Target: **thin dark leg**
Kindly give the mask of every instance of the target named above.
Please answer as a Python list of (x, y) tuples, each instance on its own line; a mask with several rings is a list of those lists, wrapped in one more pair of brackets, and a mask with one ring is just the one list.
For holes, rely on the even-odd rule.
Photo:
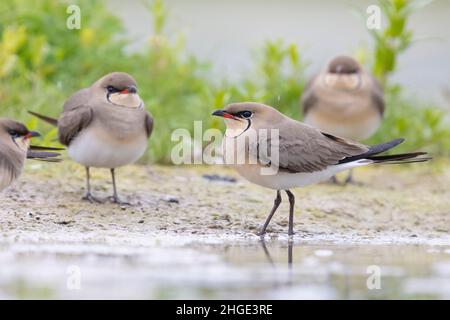
[(274, 204), (270, 213), (259, 235), (262, 236), (266, 233), (266, 230), (272, 218), (279, 206), (282, 200), (281, 197), (280, 191), (278, 189), (277, 191), (277, 195), (274, 201)]
[(333, 184), (337, 184), (335, 185), (339, 184), (339, 183), (336, 176), (332, 176), (330, 179), (330, 183)]
[(114, 200), (117, 200), (118, 198), (116, 183), (115, 176), (115, 169), (113, 168), (109, 171), (111, 171), (112, 180), (113, 188), (113, 196)]
[(97, 203), (102, 203), (102, 201), (92, 196), (90, 182), (90, 168), (88, 167), (86, 167), (86, 193), (82, 200), (86, 200), (92, 203), (96, 202)]
[(113, 188), (113, 195), (111, 199), (113, 203), (116, 203), (120, 205), (130, 205), (130, 203), (122, 201), (119, 199), (117, 189), (115, 175), (115, 169), (113, 168), (109, 171), (111, 171), (112, 180)]
[(86, 169), (86, 195), (91, 195), (90, 177), (90, 168), (88, 167), (84, 168)]
[(294, 235), (293, 225), (294, 217), (294, 216), (295, 196), (288, 190), (285, 190), (285, 191), (288, 196), (290, 205), (289, 218), (289, 226), (288, 235)]
[(347, 177), (345, 181), (345, 184), (352, 184), (354, 182), (353, 179), (353, 169), (350, 169)]

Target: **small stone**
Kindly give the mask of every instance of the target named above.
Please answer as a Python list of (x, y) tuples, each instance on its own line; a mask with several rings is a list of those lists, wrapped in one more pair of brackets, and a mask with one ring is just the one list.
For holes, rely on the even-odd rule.
[(231, 216), (228, 214), (224, 214), (220, 216), (219, 215), (220, 219), (228, 221), (228, 222), (232, 220)]
[(167, 195), (162, 199), (165, 201), (169, 203), (174, 203), (179, 204), (179, 199), (177, 197), (169, 195)]
[(69, 220), (62, 220), (60, 221), (55, 221), (56, 224), (65, 225), (70, 225), (68, 224), (73, 223), (73, 221)]
[(236, 183), (237, 181), (235, 178), (226, 176), (221, 176), (216, 174), (210, 175), (205, 174), (204, 176), (203, 174), (203, 178), (210, 181), (218, 181), (232, 183)]

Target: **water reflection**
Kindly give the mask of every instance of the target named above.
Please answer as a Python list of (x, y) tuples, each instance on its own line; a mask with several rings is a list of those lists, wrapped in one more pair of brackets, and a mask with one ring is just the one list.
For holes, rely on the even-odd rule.
[[(450, 298), (450, 246), (388, 245), (329, 245), (267, 240), (256, 242), (217, 242), (208, 244), (203, 242), (163, 245), (122, 245), (90, 244), (76, 245), (68, 243), (50, 244), (27, 244), (7, 247), (0, 249), (0, 298), (104, 298), (233, 299), (353, 299), (404, 298)], [(71, 291), (66, 289), (67, 269), (71, 265), (79, 266), (82, 274), (82, 291)], [(368, 266), (379, 265), (381, 272), (381, 289), (371, 290), (367, 287)]]
[[(450, 297), (450, 255), (448, 255), (448, 246), (433, 247), (414, 245), (365, 245), (359, 246), (315, 245), (296, 243), (289, 241), (281, 243), (261, 239), (260, 247), (265, 259), (265, 265), (271, 268), (266, 274), (271, 274), (273, 291), (268, 296), (297, 299), (302, 297), (315, 298), (359, 299), (402, 298), (433, 298), (444, 299)], [(375, 274), (373, 270), (379, 270), (379, 287), (374, 286)], [(308, 297), (306, 291), (310, 290), (315, 293)], [(263, 264), (258, 264), (261, 271), (265, 268)]]

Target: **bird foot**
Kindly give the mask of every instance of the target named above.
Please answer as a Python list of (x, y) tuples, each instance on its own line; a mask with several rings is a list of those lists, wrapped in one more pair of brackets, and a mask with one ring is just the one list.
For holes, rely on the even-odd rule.
[(131, 206), (132, 204), (126, 201), (122, 201), (118, 196), (112, 196), (108, 198), (112, 204), (113, 203), (118, 204), (120, 206)]
[(82, 200), (87, 201), (89, 201), (91, 203), (104, 203), (104, 200), (99, 199), (93, 196), (92, 195), (91, 193), (87, 193), (82, 199)]
[(348, 185), (363, 186), (364, 184), (362, 182), (356, 181), (352, 178), (347, 178), (344, 182), (343, 186), (344, 185)]
[(339, 181), (338, 181), (336, 176), (334, 176), (330, 178), (329, 183), (335, 185), (339, 185)]
[(267, 233), (267, 231), (265, 230), (260, 230), (260, 231), (256, 233), (256, 235), (262, 237), (260, 238), (264, 238), (264, 237)]

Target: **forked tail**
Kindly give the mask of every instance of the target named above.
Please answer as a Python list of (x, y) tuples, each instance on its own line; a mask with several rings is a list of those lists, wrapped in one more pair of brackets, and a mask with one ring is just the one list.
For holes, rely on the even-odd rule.
[(32, 111), (28, 111), (30, 114), (52, 125), (56, 127), (58, 124), (58, 120), (54, 118), (43, 115), (37, 113)]
[(362, 154), (356, 156), (348, 157), (342, 160), (338, 163), (346, 163), (355, 161), (360, 160), (370, 160), (374, 163), (382, 163), (393, 164), (408, 163), (423, 162), (433, 159), (430, 157), (422, 157), (428, 153), (424, 152), (419, 152), (407, 153), (391, 155), (377, 155), (391, 149), (405, 141), (402, 139), (396, 139), (389, 142), (372, 146), (370, 147), (368, 151)]

